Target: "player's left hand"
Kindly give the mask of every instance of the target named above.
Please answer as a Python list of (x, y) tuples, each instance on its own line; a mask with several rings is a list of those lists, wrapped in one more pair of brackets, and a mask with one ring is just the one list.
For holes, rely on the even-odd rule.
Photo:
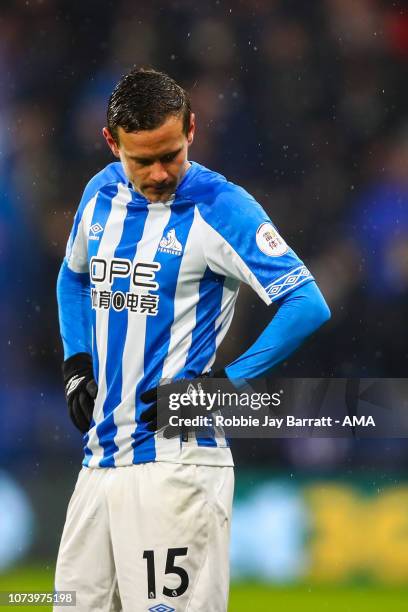
[[(153, 432), (157, 432), (158, 428), (158, 415), (159, 411), (158, 394), (160, 394), (160, 400), (164, 402), (164, 405), (168, 404), (171, 395), (175, 392), (179, 394), (184, 393), (191, 394), (202, 389), (204, 384), (211, 379), (229, 379), (224, 369), (220, 369), (214, 372), (210, 371), (194, 379), (179, 379), (167, 384), (162, 385), (150, 389), (141, 394), (141, 400), (147, 404), (152, 404), (140, 415), (140, 420), (147, 425), (147, 430)], [(168, 425), (163, 432), (164, 438), (172, 438), (184, 432), (179, 428)], [(192, 407), (181, 406), (181, 411), (185, 417)]]

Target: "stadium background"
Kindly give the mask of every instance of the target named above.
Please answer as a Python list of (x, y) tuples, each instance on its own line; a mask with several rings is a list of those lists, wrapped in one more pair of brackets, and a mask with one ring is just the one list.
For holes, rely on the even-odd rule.
[[(190, 90), (199, 123), (191, 158), (223, 173), (252, 192), (315, 275), (334, 313), (331, 322), (276, 372), (290, 376), (406, 377), (408, 353), (406, 335), (408, 272), (408, 134), (406, 86), (408, 55), (408, 14), (405, 3), (375, 0), (318, 0), (302, 3), (289, 0), (239, 0), (235, 2), (137, 1), (2, 0), (0, 14), (0, 384), (0, 590), (52, 589), (53, 566), (68, 500), (81, 461), (81, 440), (68, 421), (60, 378), (61, 351), (56, 316), (55, 281), (75, 209), (87, 179), (112, 159), (100, 135), (108, 96), (119, 76), (133, 65), (151, 65), (168, 72)], [(237, 485), (231, 554), (233, 575), (230, 611), (267, 610), (284, 606), (286, 610), (404, 610), (408, 600), (408, 444), (407, 440), (293, 439), (269, 441), (236, 441), (232, 444), (237, 466)], [(233, 326), (219, 353), (219, 364), (226, 363), (247, 347), (269, 320), (270, 313), (254, 294), (243, 288)]]

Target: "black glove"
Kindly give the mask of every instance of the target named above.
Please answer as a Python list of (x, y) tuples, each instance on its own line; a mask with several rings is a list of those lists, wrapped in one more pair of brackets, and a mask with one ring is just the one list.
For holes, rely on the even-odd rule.
[[(142, 422), (147, 423), (147, 430), (154, 432), (158, 431), (158, 391), (160, 388), (160, 396), (161, 400), (169, 400), (171, 394), (175, 393), (190, 393), (189, 388), (191, 385), (195, 392), (204, 386), (207, 380), (220, 378), (229, 379), (224, 369), (221, 369), (214, 372), (209, 372), (193, 379), (180, 379), (170, 383), (156, 387), (150, 389), (141, 394), (141, 399), (145, 404), (153, 404), (141, 414), (140, 419)], [(163, 432), (164, 438), (173, 438), (181, 433), (185, 441), (187, 438), (187, 432), (183, 429), (168, 425)], [(191, 415), (191, 406), (181, 406), (180, 409), (183, 417)]]
[(70, 417), (75, 426), (83, 433), (86, 433), (89, 429), (92, 417), (95, 399), (97, 394), (97, 385), (94, 377), (92, 359), (90, 355), (86, 353), (78, 353), (64, 361), (62, 368), (66, 399)]

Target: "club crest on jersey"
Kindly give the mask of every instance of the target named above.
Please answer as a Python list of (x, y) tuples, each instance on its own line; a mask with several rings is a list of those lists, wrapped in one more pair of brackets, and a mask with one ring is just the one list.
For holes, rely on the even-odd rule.
[(270, 222), (265, 222), (258, 227), (256, 234), (256, 242), (259, 249), (266, 255), (276, 257), (281, 256), (287, 252), (289, 247)]
[(170, 229), (167, 234), (162, 237), (159, 244), (159, 251), (164, 252), (175, 255), (181, 256), (182, 250), (182, 245), (178, 240), (176, 236), (175, 229)]
[(94, 223), (90, 228), (89, 237), (90, 240), (99, 240), (99, 236), (96, 234), (98, 234), (103, 231), (103, 227), (98, 223)]

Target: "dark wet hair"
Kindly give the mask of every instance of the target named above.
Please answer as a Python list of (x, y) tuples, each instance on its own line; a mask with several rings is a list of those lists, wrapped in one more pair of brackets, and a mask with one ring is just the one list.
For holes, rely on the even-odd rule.
[(108, 127), (114, 139), (118, 142), (118, 126), (127, 132), (155, 129), (161, 126), (170, 115), (181, 115), (183, 119), (183, 131), (187, 135), (190, 125), (191, 103), (187, 92), (165, 73), (150, 69), (138, 68), (123, 76), (114, 89), (109, 100), (107, 112), (107, 121)]

